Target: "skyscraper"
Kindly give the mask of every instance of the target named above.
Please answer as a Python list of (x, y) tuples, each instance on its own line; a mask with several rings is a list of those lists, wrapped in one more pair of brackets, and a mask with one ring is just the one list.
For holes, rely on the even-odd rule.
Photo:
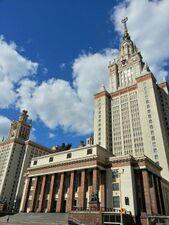
[(31, 131), (32, 123), (30, 119), (28, 122), (28, 116), (27, 111), (23, 110), (20, 116), (18, 121), (14, 120), (11, 124), (10, 130), (7, 139), (0, 142), (0, 198), (6, 199), (8, 205), (11, 210), (14, 203), (14, 199), (21, 198), (22, 191), (24, 183), (24, 178), (23, 176), (30, 164), (31, 158), (37, 156), (44, 155), (49, 153), (48, 149), (32, 142), (33, 141), (29, 141), (30, 131)]
[(124, 32), (117, 60), (109, 63), (109, 92), (103, 86), (95, 96), (94, 134), (94, 142), (104, 147), (110, 151), (116, 156), (129, 155), (138, 156), (144, 154), (163, 167), (162, 176), (169, 180), (169, 117), (169, 107), (168, 84), (167, 82), (157, 83), (156, 79), (145, 62), (144, 62), (141, 54), (131, 39), (127, 27), (127, 17), (122, 21), (124, 25)]

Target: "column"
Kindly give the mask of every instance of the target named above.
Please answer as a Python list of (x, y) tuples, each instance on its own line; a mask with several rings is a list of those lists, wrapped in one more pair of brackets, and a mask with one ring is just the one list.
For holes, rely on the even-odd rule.
[(95, 192), (98, 191), (98, 170), (99, 169), (95, 168), (93, 170), (93, 191), (92, 189), (93, 193), (97, 193)]
[(158, 215), (157, 203), (156, 194), (155, 185), (154, 178), (153, 174), (150, 174), (151, 177), (150, 177), (152, 185), (150, 188), (150, 193), (151, 201), (151, 205), (152, 213), (156, 215), (157, 213)]
[(66, 210), (67, 212), (72, 210), (73, 202), (74, 187), (74, 171), (72, 171), (70, 177), (70, 183), (68, 195), (66, 207), (67, 209)]
[(38, 212), (41, 212), (42, 210), (43, 204), (44, 194), (46, 182), (46, 176), (47, 175), (43, 176), (42, 181), (42, 185), (40, 194), (39, 201)]
[(144, 170), (143, 172), (142, 170), (143, 184), (144, 192), (145, 202), (146, 210), (147, 214), (151, 214), (151, 206), (150, 191), (149, 180), (149, 176), (148, 171)]
[(52, 174), (51, 177), (50, 187), (49, 196), (48, 204), (47, 208), (47, 212), (51, 212), (53, 203), (53, 196), (54, 188), (55, 178), (55, 174)]
[[(91, 173), (92, 172), (88, 171), (88, 185), (89, 199), (90, 202), (90, 198), (92, 193), (92, 182)], [(93, 176), (92, 175), (92, 177), (93, 177)]]
[(157, 185), (159, 189), (159, 193), (161, 206), (161, 211), (162, 209), (161, 213), (162, 215), (166, 215), (165, 209), (163, 196), (161, 184), (161, 179), (159, 177), (155, 177), (157, 178)]
[(58, 199), (57, 203), (56, 212), (61, 212), (62, 210), (63, 197), (64, 191), (64, 173), (61, 173), (60, 178), (59, 190), (58, 195)]
[(29, 196), (30, 189), (31, 179), (30, 177), (27, 177), (25, 180), (24, 193), (23, 191), (22, 199), (23, 199), (21, 203), (20, 212), (25, 212), (26, 210), (26, 208)]
[(86, 176), (85, 170), (82, 170), (81, 175), (81, 181), (78, 194), (78, 207), (84, 209), (85, 207), (85, 201), (86, 197), (85, 194), (86, 196), (85, 185), (85, 174)]
[(30, 212), (33, 212), (34, 211), (34, 207), (36, 194), (37, 189), (38, 177), (35, 177), (33, 181), (33, 177), (32, 180), (33, 186), (32, 199), (30, 207)]
[(105, 171), (100, 171), (100, 198), (101, 196), (100, 201), (100, 205), (102, 209), (103, 207), (103, 210), (105, 210), (106, 204), (106, 175)]

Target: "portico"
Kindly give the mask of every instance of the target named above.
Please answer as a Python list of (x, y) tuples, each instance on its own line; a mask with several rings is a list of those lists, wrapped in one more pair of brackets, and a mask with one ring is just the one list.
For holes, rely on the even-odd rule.
[[(105, 194), (106, 186), (105, 179), (106, 181), (106, 170), (108, 157), (110, 156), (110, 153), (103, 149), (99, 146), (92, 146), (92, 148), (83, 148), (83, 151), (71, 151), (72, 156), (71, 159), (66, 157), (70, 155), (70, 152), (64, 152), (64, 156), (66, 156), (65, 161), (54, 162), (54, 157), (53, 159), (53, 163), (41, 166), (41, 161), (44, 161), (45, 157), (36, 158), (37, 164), (36, 166), (32, 166), (28, 171), (25, 182), (25, 186), (20, 211), (25, 212), (67, 212), (76, 208), (81, 209), (87, 209), (89, 206), (89, 202), (91, 194), (98, 192), (99, 197), (100, 201), (100, 206), (105, 208), (106, 202), (106, 198)], [(86, 156), (72, 161), (73, 153), (75, 158), (77, 153), (86, 154)], [(89, 152), (92, 154), (87, 154)]]

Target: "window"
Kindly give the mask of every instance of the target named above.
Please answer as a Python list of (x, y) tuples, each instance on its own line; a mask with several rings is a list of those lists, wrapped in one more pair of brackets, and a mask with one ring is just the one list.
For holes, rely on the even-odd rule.
[(118, 170), (114, 170), (113, 172), (112, 170), (112, 178), (114, 179), (118, 178)]
[(155, 136), (152, 136), (152, 140), (155, 140)]
[(158, 160), (158, 155), (155, 155), (155, 160)]
[(87, 155), (92, 154), (92, 149), (87, 149)]
[(125, 197), (125, 205), (129, 205), (129, 198), (127, 197)]
[(115, 190), (113, 191), (117, 190), (116, 191), (119, 190), (119, 183), (113, 183), (112, 186), (112, 190)]
[(113, 207), (116, 208), (120, 208), (120, 196), (113, 196)]
[(37, 165), (37, 160), (33, 162), (33, 165)]
[(67, 158), (71, 158), (72, 157), (71, 153), (68, 153), (67, 156)]
[(73, 202), (73, 207), (76, 207), (77, 206), (77, 202), (76, 198)]
[(152, 149), (154, 150), (154, 153), (157, 153), (157, 148)]
[(49, 162), (53, 162), (53, 157), (49, 157)]

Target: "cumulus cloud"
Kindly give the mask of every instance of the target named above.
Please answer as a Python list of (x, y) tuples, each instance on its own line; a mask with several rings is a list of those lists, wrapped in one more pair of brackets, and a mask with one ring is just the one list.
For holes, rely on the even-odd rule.
[(101, 85), (103, 83), (107, 83), (108, 77), (108, 73), (107, 68), (108, 62), (117, 52), (116, 50), (112, 51), (106, 49), (103, 53), (87, 54), (83, 54), (78, 57), (74, 62), (72, 67), (73, 71), (73, 86), (71, 86), (69, 82), (59, 79), (52, 79), (43, 82), (39, 85), (34, 81), (26, 80), (22, 81), (20, 88), (18, 88), (18, 96), (20, 96), (17, 106), (21, 109), (29, 109), (30, 116), (34, 119), (39, 118), (45, 123), (47, 127), (53, 129), (59, 126), (66, 132), (74, 132), (80, 134), (88, 134), (92, 132), (93, 128), (93, 96)]
[(15, 92), (13, 83), (11, 82), (6, 78), (4, 78), (4, 79), (0, 81), (0, 108), (7, 108), (14, 102), (16, 98), (16, 94)]
[(50, 132), (49, 133), (49, 138), (54, 138), (56, 135), (54, 133)]
[(169, 31), (168, 27), (169, 15), (169, 1), (167, 0), (135, 0), (125, 0), (119, 4), (115, 7), (113, 12), (112, 19), (115, 25), (117, 31), (122, 34), (123, 30), (122, 28), (121, 19), (128, 15), (129, 20), (128, 25), (129, 31), (132, 39), (136, 44), (139, 49), (140, 49), (145, 61), (149, 63), (151, 69), (158, 80), (162, 80), (169, 75), (168, 72), (164, 69), (166, 64), (169, 59)]
[(30, 139), (34, 141), (36, 141), (36, 136), (35, 135), (36, 129), (33, 127), (32, 127), (30, 135)]
[(2, 138), (7, 136), (9, 129), (11, 121), (6, 117), (2, 116), (0, 116), (0, 140), (2, 140)]
[[(9, 80), (11, 85), (8, 91), (10, 98), (6, 100), (6, 105), (0, 101), (0, 107), (6, 107), (14, 101), (13, 96), (15, 82), (13, 81), (16, 79), (20, 81), (17, 90), (17, 107), (21, 109), (27, 109), (32, 119), (35, 120), (40, 119), (45, 125), (51, 129), (49, 135), (52, 139), (53, 129), (60, 127), (66, 132), (74, 132), (78, 134), (90, 134), (93, 130), (93, 96), (97, 91), (103, 82), (108, 87), (108, 70), (107, 68), (109, 60), (116, 58), (118, 51), (115, 49), (107, 49), (102, 52), (90, 53), (84, 52), (75, 59), (72, 66), (72, 84), (69, 82), (64, 80), (53, 78), (49, 80), (46, 80), (39, 84), (38, 81), (30, 79), (30, 75), (36, 73), (38, 64), (25, 59), (16, 61), (19, 63), (24, 61), (24, 68), (20, 71), (14, 67), (15, 73), (11, 73), (11, 69), (4, 73), (5, 63), (2, 67), (0, 61), (0, 67), (4, 70), (0, 69), (0, 77), (5, 83), (5, 77), (10, 76)], [(128, 25), (131, 37), (141, 51), (145, 62), (148, 62), (152, 70), (159, 80), (169, 75), (165, 68), (166, 63), (169, 58), (169, 31), (168, 27), (169, 15), (169, 0), (154, 1), (142, 0), (123, 0), (114, 8), (112, 17), (116, 30), (122, 35), (122, 28), (121, 19), (125, 16), (129, 17)], [(15, 52), (13, 55), (17, 58), (23, 57), (17, 52), (16, 44), (7, 44), (5, 41), (4, 46)], [(15, 65), (9, 63), (6, 68), (11, 68)], [(64, 62), (61, 67), (62, 68), (66, 67), (65, 66)], [(3, 38), (0, 42), (4, 42)], [(2, 99), (6, 99), (4, 95)]]
[(26, 77), (28, 77), (36, 73), (37, 71), (38, 64), (31, 61), (22, 56), (18, 51), (17, 46), (14, 42), (8, 43), (5, 40), (3, 36), (0, 36), (0, 108), (6, 108), (10, 106), (16, 99), (15, 86), (18, 82), (20, 80)]

